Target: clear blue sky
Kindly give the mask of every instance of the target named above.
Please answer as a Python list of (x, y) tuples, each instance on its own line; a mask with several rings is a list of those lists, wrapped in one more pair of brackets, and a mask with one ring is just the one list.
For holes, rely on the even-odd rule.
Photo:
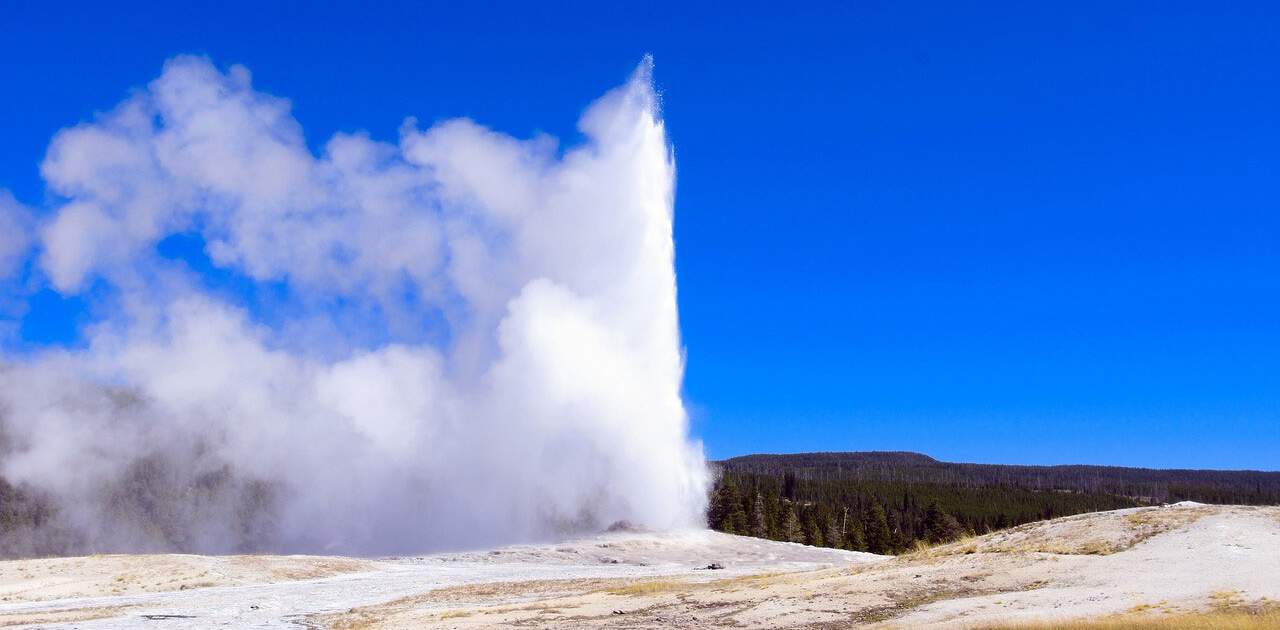
[[(1273, 3), (943, 3), (855, 2), (782, 9), (782, 3), (697, 8), (683, 2), (551, 4), (540, 10), (485, 3), (370, 3), (318, 8), (299, 3), (202, 3), (158, 10), (99, 3), (74, 6), (9, 1), (0, 8), (0, 185), (34, 206), (44, 202), (37, 166), (53, 132), (109, 107), (158, 74), (163, 60), (177, 53), (207, 54), (218, 64), (244, 63), (260, 90), (290, 98), (313, 144), (338, 131), (364, 130), (389, 141), (407, 114), (426, 121), (463, 115), (521, 137), (542, 131), (570, 140), (582, 106), (625, 78), (644, 53), (652, 52), (679, 171), (676, 236), (682, 324), (688, 353), (687, 398), (710, 456), (814, 450), (910, 449), (957, 461), (1280, 469), (1280, 9)], [(29, 344), (74, 342), (79, 303), (38, 295), (20, 330)]]

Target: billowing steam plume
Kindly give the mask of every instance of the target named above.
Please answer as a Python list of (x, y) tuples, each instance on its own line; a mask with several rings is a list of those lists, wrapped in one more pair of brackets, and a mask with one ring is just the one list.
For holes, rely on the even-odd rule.
[(169, 60), (159, 78), (92, 122), (63, 130), (54, 137), (41, 170), (54, 205), (39, 213), (0, 193), (0, 282), (11, 310), (41, 285), (88, 301), (90, 321), (79, 349), (13, 352), (0, 358), (0, 474), (10, 485), (55, 507), (30, 517), (28, 553), (59, 544), (73, 549), (230, 551), (244, 549), (386, 553), (519, 541), (628, 521), (660, 529), (700, 523), (707, 480), (700, 447), (689, 440), (681, 397), (682, 357), (678, 330), (672, 232), (674, 166), (645, 61), (628, 82), (590, 105), (578, 123), (586, 141), (562, 151), (550, 137), (519, 140), (459, 118), (421, 130), (410, 118), (395, 144), (339, 133), (314, 154), (286, 101), (254, 90), (245, 67), (222, 72), (200, 57)]

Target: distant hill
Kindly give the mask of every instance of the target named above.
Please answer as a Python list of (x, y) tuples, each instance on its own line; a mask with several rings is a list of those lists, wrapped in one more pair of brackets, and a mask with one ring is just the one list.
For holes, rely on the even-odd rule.
[(870, 451), (746, 455), (715, 463), (727, 471), (768, 475), (792, 474), (801, 479), (820, 481), (847, 480), (938, 484), (971, 488), (1013, 488), (1037, 491), (1060, 491), (1121, 496), (1148, 503), (1190, 500), (1210, 503), (1257, 504), (1280, 504), (1280, 472), (1137, 468), (1087, 465), (1031, 466), (942, 462), (923, 454), (911, 452)]

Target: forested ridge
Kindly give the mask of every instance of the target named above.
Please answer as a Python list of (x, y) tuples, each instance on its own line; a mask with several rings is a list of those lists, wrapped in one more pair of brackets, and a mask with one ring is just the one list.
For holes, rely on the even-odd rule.
[(1028, 522), (1072, 514), (1188, 500), (1210, 503), (1251, 504), (1280, 504), (1280, 472), (1152, 469), (1081, 465), (1035, 466), (950, 463), (909, 452), (855, 452), (744, 456), (713, 463), (719, 474), (708, 512), (709, 525), (720, 531), (813, 545), (883, 553), (900, 553), (922, 542), (942, 542), (970, 533), (983, 533)]

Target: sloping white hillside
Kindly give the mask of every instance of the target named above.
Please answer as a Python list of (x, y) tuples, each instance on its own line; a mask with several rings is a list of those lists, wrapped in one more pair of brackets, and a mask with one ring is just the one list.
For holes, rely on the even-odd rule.
[(0, 562), (0, 624), (38, 623), (50, 628), (186, 627), (335, 627), (339, 628), (486, 627), (515, 624), (532, 627), (806, 627), (829, 624), (876, 627), (980, 627), (995, 623), (1093, 617), (1121, 613), (1163, 614), (1280, 600), (1280, 509), (1181, 504), (1076, 516), (1037, 523), (896, 558), (821, 549), (702, 531), (660, 533), (622, 532), (548, 545), (523, 545), (488, 551), (371, 560), (307, 557), (104, 556)]

